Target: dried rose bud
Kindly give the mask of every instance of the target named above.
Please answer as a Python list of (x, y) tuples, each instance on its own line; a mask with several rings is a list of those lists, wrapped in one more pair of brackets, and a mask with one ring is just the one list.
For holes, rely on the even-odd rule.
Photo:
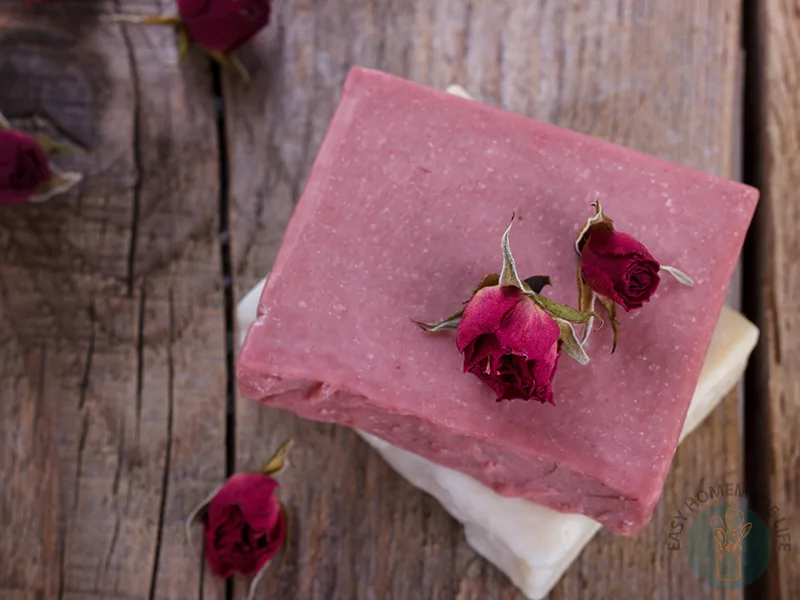
[(249, 40), (269, 23), (271, 11), (271, 0), (177, 0), (179, 16), (153, 15), (116, 15), (112, 18), (114, 22), (138, 25), (156, 25), (173, 27), (176, 31), (179, 53), (182, 58), (186, 55), (192, 42), (196, 43), (214, 60), (227, 69), (237, 74), (247, 82), (250, 76), (243, 65), (232, 52)]
[(498, 401), (505, 399), (534, 399), (540, 402), (554, 404), (552, 386), (561, 350), (581, 364), (587, 364), (589, 360), (573, 329), (573, 324), (586, 325), (591, 319), (600, 317), (596, 313), (580, 311), (558, 303), (540, 294), (541, 290), (551, 282), (548, 276), (536, 276), (523, 280), (519, 277), (509, 243), (509, 233), (514, 221), (513, 217), (503, 236), (501, 246), (503, 265), (501, 273), (487, 275), (474, 292), (463, 310), (436, 323), (415, 322), (425, 331), (430, 333), (457, 328), (457, 348), (464, 356), (464, 372), (472, 373), (496, 392)]
[(581, 274), (587, 285), (597, 293), (611, 299), (620, 305), (627, 311), (641, 307), (657, 290), (660, 280), (659, 275), (660, 265), (652, 256), (645, 246), (630, 235), (604, 228), (600, 228), (594, 231), (590, 228), (582, 251)]
[(185, 524), (187, 542), (192, 543), (191, 526), (202, 522), (204, 533), (204, 551), (206, 559), (213, 573), (222, 578), (227, 578), (237, 573), (252, 577), (248, 600), (253, 598), (260, 579), (267, 570), (270, 560), (287, 540), (287, 511), (275, 495), (280, 485), (273, 477), (283, 471), (288, 463), (287, 458), (291, 443), (289, 439), (282, 444), (258, 473), (236, 473), (197, 506), (188, 517)]
[(42, 147), (31, 137), (18, 131), (0, 129), (0, 205), (20, 204), (32, 197), (40, 186), (49, 180), (51, 174), (47, 157)]
[(561, 349), (559, 325), (521, 290), (515, 287), (495, 285), (479, 290), (467, 304), (457, 331), (457, 347), (464, 356), (464, 371), (475, 375), (495, 391), (498, 400), (519, 398), (525, 400), (532, 399), (553, 404), (552, 380), (555, 374)]
[[(575, 249), (579, 256), (577, 273), (579, 304), (580, 311), (594, 311), (595, 302), (599, 301), (607, 311), (613, 332), (612, 354), (616, 348), (618, 337), (618, 325), (615, 306), (620, 305), (627, 311), (640, 308), (655, 294), (660, 282), (659, 272), (664, 271), (671, 275), (683, 285), (693, 286), (692, 279), (674, 267), (661, 265), (651, 254), (643, 244), (628, 234), (616, 231), (612, 220), (605, 215), (598, 199), (593, 205), (596, 213), (582, 225), (575, 241)], [(584, 329), (582, 344), (586, 343), (592, 330), (591, 319)]]
[(259, 473), (242, 473), (231, 476), (209, 503), (204, 521), (205, 555), (212, 572), (223, 579), (238, 573), (249, 576), (257, 574), (281, 547), (286, 535), (286, 520), (276, 495), (279, 483), (270, 476)]
[(271, 4), (271, 0), (177, 0), (179, 13), (185, 25), (190, 39), (208, 50), (229, 54), (250, 39), (269, 23)]
[(0, 112), (0, 205), (18, 204), (24, 202), (44, 202), (55, 196), (64, 193), (82, 181), (82, 174), (74, 172), (65, 172), (49, 162), (49, 158), (62, 153), (79, 153), (83, 150), (69, 143), (58, 142), (42, 136), (34, 137), (12, 129), (7, 119)]

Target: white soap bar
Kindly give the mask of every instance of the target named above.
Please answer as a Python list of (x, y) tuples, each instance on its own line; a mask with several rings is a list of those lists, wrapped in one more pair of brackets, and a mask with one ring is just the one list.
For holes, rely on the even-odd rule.
[[(587, 543), (602, 526), (584, 515), (560, 513), (519, 498), (505, 498), (465, 474), (438, 465), (359, 430), (361, 436), (380, 453), (393, 468), (413, 485), (434, 496), (450, 514), (464, 525), (467, 541), (474, 549), (504, 572), (527, 597), (536, 600), (545, 597)], [(736, 384), (742, 375), (749, 356), (758, 338), (758, 329), (740, 314), (726, 306), (722, 310), (681, 435), (682, 440), (699, 424)], [(262, 280), (239, 303), (237, 310), (240, 344), (255, 317), (260, 293), (266, 280)]]

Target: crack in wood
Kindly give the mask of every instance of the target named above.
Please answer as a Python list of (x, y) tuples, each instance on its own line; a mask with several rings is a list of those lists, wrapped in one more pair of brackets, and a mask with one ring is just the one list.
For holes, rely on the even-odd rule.
[(120, 416), (120, 423), (117, 435), (118, 439), (117, 448), (117, 463), (113, 478), (112, 489), (112, 495), (115, 499), (118, 495), (120, 481), (124, 463), (125, 433), (125, 423), (124, 414)]
[[(769, 0), (743, 0), (742, 5), (742, 44), (745, 54), (742, 169), (744, 182), (761, 190), (762, 197), (744, 244), (743, 305), (745, 314), (761, 328), (761, 337), (748, 365), (745, 377), (744, 437), (745, 487), (750, 499), (768, 498), (781, 509), (791, 510), (780, 503), (793, 496), (781, 491), (782, 485), (796, 477), (796, 471), (783, 453), (797, 443), (783, 437), (792, 427), (792, 413), (782, 406), (787, 394), (786, 384), (791, 384), (787, 374), (792, 368), (792, 322), (784, 317), (788, 296), (798, 286), (786, 278), (784, 247), (797, 241), (796, 231), (783, 225), (782, 219), (792, 218), (791, 201), (784, 192), (794, 183), (784, 166), (773, 163), (772, 154), (786, 137), (781, 137), (782, 131), (793, 131), (792, 124), (797, 122), (797, 104), (773, 94), (782, 86), (776, 77), (781, 74), (786, 77), (795, 72), (782, 66), (779, 58), (769, 53), (792, 39), (792, 29), (775, 26), (787, 16), (788, 7)], [(788, 600), (795, 597), (788, 588), (797, 581), (795, 562), (778, 551), (773, 538), (772, 556), (766, 571), (744, 590), (744, 597), (750, 600)], [(752, 556), (752, 548), (746, 547), (744, 561)]]
[(96, 315), (94, 302), (92, 301), (89, 306), (88, 312), (90, 320), (91, 328), (90, 338), (85, 361), (84, 371), (81, 380), (78, 410), (82, 411), (85, 405), (88, 392), (91, 368), (95, 349), (96, 333)]
[(175, 313), (173, 288), (169, 288), (168, 295), (169, 319), (169, 327), (170, 337), (167, 349), (167, 375), (168, 397), (165, 450), (160, 503), (154, 556), (152, 566), (149, 593), (149, 600), (154, 600), (156, 590), (163, 538), (166, 509), (169, 487), (169, 480), (171, 461), (173, 437), (174, 403), (175, 366), (174, 355), (175, 333)]
[[(127, 276), (128, 296), (132, 298), (135, 281), (135, 266), (140, 213), (140, 204), (143, 174), (140, 138), (141, 112), (141, 100), (139, 75), (132, 44), (126, 26), (120, 25), (122, 36), (127, 54), (133, 91), (132, 124), (132, 142), (135, 176), (132, 188), (133, 200), (130, 234), (131, 235), (128, 256)], [(119, 1), (116, 6), (119, 10)]]
[(46, 341), (41, 344), (40, 352), (39, 373), (38, 372), (39, 379), (37, 389), (36, 404), (36, 408), (34, 416), (34, 424), (38, 424), (40, 415), (45, 402), (46, 392), (45, 384), (46, 378), (46, 362), (47, 350)]
[(59, 571), (57, 600), (63, 600), (63, 595), (65, 590), (66, 568), (66, 532), (62, 532), (61, 538), (59, 542), (59, 550), (58, 565)]
[(81, 431), (77, 451), (76, 474), (73, 493), (73, 498), (72, 515), (77, 514), (78, 507), (80, 500), (80, 485), (82, 480), (83, 470), (83, 459), (88, 436), (89, 426), (89, 413), (84, 411), (81, 426)]
[(136, 416), (135, 431), (135, 444), (138, 445), (140, 437), (141, 419), (143, 400), (144, 355), (144, 329), (146, 298), (146, 292), (144, 286), (142, 286), (140, 292), (137, 332), (136, 352), (137, 356), (136, 361), (136, 391), (135, 412)]
[[(223, 282), (223, 299), (226, 354), (226, 473), (229, 477), (235, 472), (236, 466), (235, 374), (234, 351), (235, 322), (234, 317), (233, 276), (231, 254), (230, 250), (231, 244), (229, 228), (228, 150), (225, 126), (225, 103), (222, 82), (222, 72), (219, 65), (211, 64), (212, 88), (218, 107), (216, 118), (217, 142), (219, 153), (219, 239), (220, 262)], [(230, 599), (232, 592), (232, 586), (227, 585), (227, 594)]]
[[(225, 408), (225, 467), (227, 476), (231, 476), (236, 470), (236, 421), (234, 343), (235, 325), (234, 314), (233, 277), (231, 251), (231, 238), (229, 228), (229, 161), (225, 119), (225, 99), (222, 82), (222, 71), (219, 65), (211, 63), (212, 92), (217, 103), (216, 123), (219, 175), (219, 197), (218, 208), (219, 230), (219, 252), (222, 278), (223, 310), (223, 323), (225, 330), (226, 397)], [(229, 579), (225, 583), (225, 599), (232, 600), (234, 596), (233, 580)]]
[(115, 550), (119, 535), (121, 522), (121, 518), (117, 515), (113, 532), (112, 537), (106, 557), (104, 563), (104, 570), (107, 572), (109, 569), (113, 555)]

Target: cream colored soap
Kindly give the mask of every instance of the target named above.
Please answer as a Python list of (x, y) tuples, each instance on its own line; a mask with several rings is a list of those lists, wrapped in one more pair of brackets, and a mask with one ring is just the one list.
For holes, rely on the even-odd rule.
[[(452, 516), (463, 524), (468, 543), (480, 554), (499, 568), (530, 598), (536, 600), (545, 597), (587, 543), (602, 526), (584, 515), (560, 513), (522, 499), (503, 497), (466, 475), (438, 465), (359, 430), (361, 436), (400, 474), (413, 485), (434, 496)], [(727, 307), (723, 307), (683, 428), (681, 440), (691, 433), (736, 384), (742, 375), (749, 356), (758, 338), (758, 330), (740, 314)], [(259, 296), (266, 280), (262, 280), (240, 301), (237, 311), (240, 345), (249, 326), (255, 319)]]

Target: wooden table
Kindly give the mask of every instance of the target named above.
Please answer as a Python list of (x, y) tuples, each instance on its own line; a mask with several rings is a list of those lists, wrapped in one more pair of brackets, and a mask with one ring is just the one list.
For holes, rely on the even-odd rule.
[[(470, 600), (522, 598), (505, 577), (467, 547), (461, 529), (433, 499), (408, 485), (349, 430), (306, 422), (234, 396), (232, 341), (234, 303), (269, 269), (351, 64), (372, 66), (438, 87), (458, 82), (483, 101), (724, 176), (742, 175), (763, 190), (763, 201), (744, 255), (744, 310), (762, 327), (762, 340), (748, 371), (743, 412), (734, 393), (679, 450), (651, 526), (633, 540), (600, 533), (551, 594), (552, 599), (800, 598), (800, 289), (800, 7), (786, 0), (553, 0), (346, 0), (306, 2), (277, 0), (273, 23), (239, 54), (253, 75), (251, 84), (218, 73), (199, 51), (180, 64), (170, 29), (123, 27), (104, 22), (111, 12), (159, 13), (156, 1), (63, 0), (60, 5), (26, 7), (21, 0), (0, 0), (0, 110), (19, 124), (38, 122), (89, 150), (63, 163), (87, 174), (77, 191), (45, 204), (0, 209), (0, 600), (244, 598), (246, 581), (227, 586), (210, 575), (182, 537), (183, 519), (230, 472), (255, 468), (289, 435), (297, 440), (292, 470), (283, 478), (283, 496), (293, 515), (286, 561), (269, 571), (258, 598), (400, 600), (423, 598)], [(776, 551), (766, 575), (745, 592), (716, 592), (694, 577), (682, 553), (666, 549), (671, 516), (695, 491), (722, 477), (745, 482), (752, 494), (769, 494), (794, 536), (792, 551)]]

